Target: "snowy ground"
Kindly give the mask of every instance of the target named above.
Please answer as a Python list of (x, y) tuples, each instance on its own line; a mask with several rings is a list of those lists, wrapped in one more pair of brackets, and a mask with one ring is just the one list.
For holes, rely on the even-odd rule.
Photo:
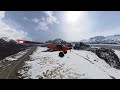
[(120, 51), (116, 50), (114, 50), (116, 55), (117, 55), (120, 60)]
[[(89, 51), (79, 50), (81, 51), (76, 50), (72, 50), (70, 54), (70, 50), (63, 58), (60, 58), (58, 55), (59, 52), (41, 52), (47, 49), (39, 46), (34, 53), (30, 57), (31, 59), (25, 63), (24, 69), (20, 70), (18, 73), (22, 74), (21, 75), (20, 77), (25, 79), (29, 79), (29, 78), (33, 79), (37, 79), (41, 78), (46, 79), (114, 79), (112, 78), (120, 79), (120, 70), (115, 69), (109, 66), (105, 61), (101, 59), (93, 53)], [(120, 51), (115, 52), (120, 55)]]
[(21, 57), (28, 52), (29, 49), (26, 49), (26, 50), (18, 52), (18, 53), (7, 57), (4, 59), (0, 61), (0, 63), (6, 61), (12, 61), (17, 60)]

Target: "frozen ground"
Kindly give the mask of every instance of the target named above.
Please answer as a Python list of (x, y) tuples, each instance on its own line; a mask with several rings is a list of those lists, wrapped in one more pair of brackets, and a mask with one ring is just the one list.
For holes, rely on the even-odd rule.
[[(120, 70), (113, 68), (103, 60), (101, 59), (93, 53), (89, 51), (79, 50), (73, 50), (70, 52), (69, 50), (68, 53), (62, 58), (61, 59), (58, 55), (59, 52), (41, 52), (47, 49), (39, 46), (34, 53), (30, 56), (30, 60), (25, 62), (25, 64), (24, 69), (21, 70), (17, 73), (20, 73), (20, 78), (27, 79), (31, 78), (32, 79), (42, 79), (40, 78), (47, 79), (112, 79), (117, 78), (115, 79), (120, 79)], [(120, 51), (116, 51), (117, 54), (120, 55)]]

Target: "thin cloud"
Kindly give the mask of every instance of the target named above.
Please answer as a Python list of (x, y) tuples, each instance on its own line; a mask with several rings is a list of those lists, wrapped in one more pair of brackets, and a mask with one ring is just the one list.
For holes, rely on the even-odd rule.
[(35, 23), (38, 23), (39, 21), (39, 19), (38, 18), (34, 18), (32, 21)]
[(26, 17), (24, 17), (22, 18), (26, 21), (30, 20)]
[(35, 18), (31, 20), (35, 23), (36, 23), (37, 26), (34, 28), (37, 30), (48, 30), (49, 29), (49, 25), (51, 25), (55, 23), (59, 24), (57, 23), (59, 23), (57, 19), (54, 15), (52, 11), (43, 11), (43, 12), (45, 15), (40, 18)]

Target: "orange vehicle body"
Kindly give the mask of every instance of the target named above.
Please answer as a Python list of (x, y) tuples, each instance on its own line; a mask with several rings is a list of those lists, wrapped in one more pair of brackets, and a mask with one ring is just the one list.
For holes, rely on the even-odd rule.
[[(68, 50), (71, 50), (72, 48), (66, 44), (62, 45), (63, 44), (57, 44), (47, 43), (43, 43), (43, 45), (44, 45), (48, 48), (53, 51), (63, 51), (64, 52)], [(22, 40), (17, 40), (19, 43), (24, 44), (28, 44), (28, 41)], [(29, 44), (32, 43), (34, 44), (34, 42), (30, 41), (29, 40)]]
[(67, 45), (63, 45), (55, 44), (49, 44), (45, 45), (48, 46), (46, 47), (54, 51), (64, 51), (64, 52), (68, 50), (69, 50), (73, 49)]
[(48, 48), (47, 52), (48, 51), (60, 51), (59, 54), (60, 57), (64, 57), (64, 54), (66, 54), (68, 49), (69, 50), (71, 51), (72, 47), (67, 44), (59, 44), (47, 43), (43, 43), (30, 41), (22, 40), (17, 40), (19, 43), (24, 44), (40, 44), (40, 47), (42, 45)]

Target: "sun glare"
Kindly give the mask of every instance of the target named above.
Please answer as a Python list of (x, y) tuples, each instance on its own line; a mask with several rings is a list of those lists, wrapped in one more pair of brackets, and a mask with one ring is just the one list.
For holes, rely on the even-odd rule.
[(67, 22), (72, 23), (77, 23), (75, 22), (79, 21), (83, 14), (83, 11), (67, 11), (66, 14), (66, 18)]

